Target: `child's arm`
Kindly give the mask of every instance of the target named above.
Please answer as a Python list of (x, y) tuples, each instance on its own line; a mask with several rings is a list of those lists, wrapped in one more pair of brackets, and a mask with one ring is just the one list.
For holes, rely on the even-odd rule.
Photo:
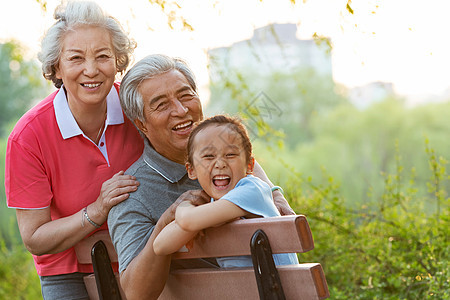
[(187, 231), (182, 229), (176, 222), (177, 221), (172, 221), (161, 231), (155, 239), (153, 246), (153, 249), (156, 255), (168, 255), (173, 253), (177, 251), (185, 245), (192, 239), (194, 238), (198, 231)]
[(244, 216), (249, 213), (230, 201), (223, 199), (221, 199), (216, 201), (198, 206), (192, 205), (191, 203), (185, 202), (181, 203), (177, 208), (176, 212), (175, 219), (180, 228), (186, 231), (190, 231), (197, 232), (203, 229), (221, 224), (232, 220), (236, 218)]
[(188, 201), (184, 201), (177, 206), (175, 215), (175, 219), (162, 230), (155, 239), (153, 248), (156, 255), (166, 255), (171, 254), (177, 251), (189, 242), (200, 230), (218, 225), (248, 214), (249, 213), (236, 205), (226, 200), (221, 199), (214, 202), (196, 206)]

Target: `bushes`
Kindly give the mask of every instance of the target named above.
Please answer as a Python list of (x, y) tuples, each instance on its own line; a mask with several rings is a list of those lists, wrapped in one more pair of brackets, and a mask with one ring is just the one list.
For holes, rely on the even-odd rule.
[[(13, 243), (10, 247), (6, 247), (3, 237), (0, 234), (0, 299), (41, 299), (40, 282), (34, 266), (33, 260), (31, 255), (20, 242)], [(17, 241), (15, 238), (11, 237), (7, 240)], [(11, 224), (11, 228), (14, 228)]]
[[(353, 207), (346, 206), (344, 199), (340, 196), (339, 187), (330, 176), (324, 175), (323, 185), (315, 186), (308, 180), (302, 180), (300, 173), (289, 180), (288, 196), (295, 211), (307, 215), (315, 240), (315, 250), (300, 256), (300, 260), (320, 262), (324, 269), (332, 299), (450, 299), (449, 264), (450, 251), (449, 242), (449, 200), (443, 187), (450, 181), (446, 171), (447, 160), (440, 158), (427, 146), (427, 151), (431, 174), (426, 187), (417, 187), (415, 181), (415, 170), (411, 170), (406, 179), (401, 163), (401, 158), (397, 156), (397, 168), (393, 174), (382, 174), (384, 181), (384, 191), (381, 197), (374, 199), (369, 197)], [(420, 188), (428, 191), (427, 197), (419, 196)]]

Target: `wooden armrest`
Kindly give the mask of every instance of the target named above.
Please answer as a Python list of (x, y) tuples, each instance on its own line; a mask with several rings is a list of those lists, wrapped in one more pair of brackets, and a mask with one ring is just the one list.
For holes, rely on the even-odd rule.
[(108, 230), (101, 230), (96, 232), (90, 236), (84, 239), (74, 246), (75, 251), (77, 256), (78, 262), (82, 264), (92, 264), (91, 253), (92, 248), (97, 241), (102, 240), (107, 248), (108, 254), (111, 262), (118, 262), (118, 257), (113, 245)]
[(252, 236), (257, 229), (262, 229), (268, 237), (272, 248), (272, 253), (301, 253), (309, 251), (314, 248), (314, 243), (310, 228), (305, 216), (301, 215), (295, 215), (291, 216), (283, 216), (267, 218), (260, 218), (237, 220), (218, 227), (209, 228), (205, 230), (205, 235), (199, 237), (194, 240), (193, 247), (187, 252), (178, 252), (172, 255), (172, 259), (178, 259), (217, 257), (245, 255), (250, 255), (250, 241)]

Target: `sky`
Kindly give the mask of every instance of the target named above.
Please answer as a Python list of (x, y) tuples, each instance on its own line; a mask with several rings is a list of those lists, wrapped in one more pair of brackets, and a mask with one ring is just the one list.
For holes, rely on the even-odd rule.
[[(207, 51), (213, 48), (226, 46), (251, 37), (254, 29), (273, 23), (297, 23), (297, 34), (299, 39), (311, 39), (314, 33), (330, 38), (333, 46), (332, 52), (333, 76), (335, 81), (350, 88), (377, 81), (390, 82), (398, 94), (417, 99), (432, 99), (450, 91), (450, 62), (450, 18), (446, 15), (450, 9), (450, 0), (352, 0), (353, 15), (346, 8), (347, 0), (297, 0), (295, 4), (288, 0), (179, 0), (176, 11), (193, 27), (193, 31), (182, 30), (178, 23), (174, 24), (175, 30), (167, 27), (167, 20), (159, 6), (153, 5), (146, 0), (96, 0), (106, 11), (119, 20), (138, 45), (135, 54), (135, 61), (149, 54), (160, 53), (183, 58), (188, 62), (196, 75), (200, 88), (200, 96), (208, 97)], [(12, 0), (5, 3), (0, 11), (0, 43), (12, 37), (26, 44), (31, 58), (36, 56), (41, 38), (46, 29), (53, 24), (53, 11), (60, 2), (55, 0)], [(46, 11), (38, 3), (47, 2)]]

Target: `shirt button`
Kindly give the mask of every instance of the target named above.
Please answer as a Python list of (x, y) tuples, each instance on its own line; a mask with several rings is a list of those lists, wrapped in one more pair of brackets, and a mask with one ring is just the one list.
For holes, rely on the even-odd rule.
[(104, 142), (101, 142), (100, 145), (100, 147), (103, 147), (104, 146)]

